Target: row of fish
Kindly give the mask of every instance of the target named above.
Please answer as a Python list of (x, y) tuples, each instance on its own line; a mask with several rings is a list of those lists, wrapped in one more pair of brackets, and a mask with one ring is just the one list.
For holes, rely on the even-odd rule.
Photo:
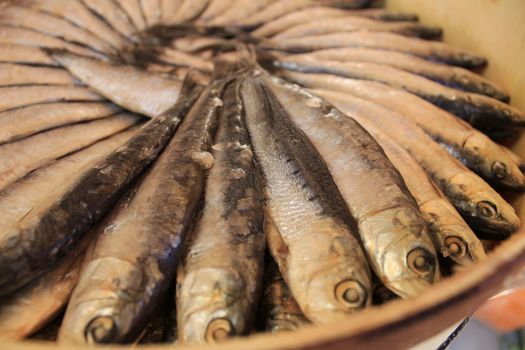
[(515, 135), (525, 120), (524, 114), (509, 105), (510, 96), (500, 87), (472, 71), (488, 64), (484, 58), (439, 42), (441, 29), (419, 24), (415, 15), (364, 7), (367, 0), (109, 0), (24, 0), (0, 5), (0, 338), (16, 340), (33, 335), (39, 340), (48, 331), (61, 342), (75, 344), (153, 342), (212, 343), (259, 330), (291, 331), (310, 323), (323, 324), (344, 320), (348, 314), (394, 299), (418, 297), (442, 277), (486, 258), (485, 240), (504, 240), (521, 226), (513, 207), (496, 191), (524, 191), (524, 161), (496, 140)]

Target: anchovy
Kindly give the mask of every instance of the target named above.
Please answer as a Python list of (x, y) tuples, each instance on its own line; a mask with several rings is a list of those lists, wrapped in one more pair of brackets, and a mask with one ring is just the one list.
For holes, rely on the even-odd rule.
[(120, 65), (115, 65), (101, 61), (64, 52), (54, 52), (51, 56), (84, 83), (118, 105), (131, 111), (151, 117), (157, 116), (172, 106), (178, 98), (181, 88), (180, 80), (169, 79), (159, 74), (143, 71), (130, 66)]
[(171, 19), (176, 13), (178, 9), (184, 0), (161, 0), (160, 7), (161, 5), (161, 22), (164, 24), (168, 24), (173, 23)]
[(184, 52), (169, 48), (170, 47), (166, 47), (161, 49), (159, 53), (157, 53), (156, 57), (159, 61), (173, 65), (180, 66), (185, 66), (201, 70), (202, 71), (211, 72), (213, 69), (213, 63), (208, 60), (199, 57), (195, 55), (188, 54)]
[(15, 63), (36, 65), (49, 66), (57, 66), (58, 64), (50, 57), (43, 51), (39, 48), (26, 46), (22, 46), (10, 44), (0, 44), (0, 62), (7, 63)]
[(399, 114), (386, 108), (350, 95), (344, 95), (344, 98), (330, 98), (337, 107), (358, 121), (365, 119), (369, 120), (376, 125), (381, 125), (395, 141), (405, 148), (418, 163), (422, 166), (469, 224), (477, 232), (479, 237), (505, 238), (519, 229), (520, 221), (512, 207), (495, 191), (488, 184), (457, 161), (413, 123), (405, 119)]
[(277, 0), (234, 0), (234, 2), (227, 11), (223, 12), (221, 15), (216, 17), (209, 22), (210, 25), (221, 26), (236, 24), (240, 20), (244, 19), (255, 13), (259, 12)]
[(525, 179), (519, 167), (522, 162), (517, 155), (510, 154), (501, 149), (501, 146), (495, 143), (482, 133), (463, 121), (433, 105), (405, 91), (387, 86), (383, 84), (369, 81), (350, 79), (329, 75), (306, 74), (293, 72), (285, 72), (285, 77), (308, 88), (326, 89), (356, 96), (386, 107), (401, 114), (406, 118), (414, 122), (435, 140), (443, 145), (448, 152), (478, 174), (497, 187), (515, 190), (523, 190)]
[(267, 87), (256, 77), (248, 77), (243, 80), (241, 92), (250, 137), (256, 158), (261, 167), (266, 186), (266, 198), (268, 209), (278, 230), (277, 237), (268, 238), (269, 248), (300, 307), (308, 318), (315, 323), (324, 323), (344, 318), (347, 314), (361, 309), (369, 305), (371, 295), (370, 274), (367, 262), (356, 235), (355, 225), (337, 188), (323, 160), (303, 133), (296, 129), (286, 112)]
[(449, 66), (429, 61), (401, 52), (389, 52), (386, 55), (384, 50), (369, 48), (350, 47), (348, 48), (340, 48), (321, 50), (305, 54), (305, 58), (310, 57), (314, 59), (342, 61), (368, 62), (389, 65), (427, 78), (447, 86), (466, 91), (486, 95), (505, 102), (510, 102), (510, 96), (500, 87), (480, 75), (460, 67)]
[(292, 52), (306, 52), (331, 48), (357, 47), (381, 49), (381, 50), (402, 52), (434, 61), (455, 65), (466, 68), (478, 68), (486, 66), (487, 61), (483, 58), (470, 53), (450, 46), (445, 43), (414, 38), (409, 38), (398, 34), (375, 32), (357, 32), (353, 33), (339, 33), (305, 36), (301, 38), (294, 38), (279, 40), (275, 40), (269, 39), (261, 43), (260, 47)]
[[(140, 6), (139, 0), (111, 0), (121, 7), (123, 11), (127, 14), (135, 28), (138, 30), (142, 30), (146, 28), (146, 22)], [(176, 3), (176, 0), (163, 0), (164, 2), (168, 1)]]
[[(168, 142), (180, 121), (193, 102), (197, 91), (193, 82), (188, 80), (181, 93), (181, 97), (173, 108), (143, 126), (135, 136), (99, 162), (93, 167), (80, 172), (74, 183), (68, 187), (64, 195), (44, 208), (38, 208), (27, 215), (16, 227), (10, 228), (6, 235), (10, 244), (0, 246), (0, 295), (4, 295), (22, 286), (47, 271), (77, 243), (80, 238), (109, 210), (129, 183), (148, 165), (155, 159)], [(31, 250), (33, 254), (27, 254), (26, 249)]]
[(213, 343), (223, 341), (230, 337), (249, 333), (253, 325), (255, 311), (262, 285), (264, 249), (263, 214), (262, 197), (257, 168), (254, 163), (247, 130), (244, 124), (244, 113), (240, 99), (238, 83), (232, 83), (227, 86), (223, 97), (224, 105), (220, 115), (218, 131), (214, 142), (213, 151), (214, 164), (206, 179), (206, 195), (202, 213), (188, 242), (188, 247), (177, 274), (177, 321), (179, 340), (184, 343)]
[(209, 4), (207, 7), (197, 20), (199, 21), (206, 22), (211, 20), (219, 16), (234, 6), (236, 0), (210, 0)]
[(356, 17), (346, 17), (335, 17), (328, 20), (325, 18), (314, 18), (304, 23), (295, 25), (273, 36), (272, 40), (279, 40), (320, 34), (363, 31), (380, 32), (389, 32), (407, 36), (418, 37), (424, 39), (437, 39), (441, 37), (442, 31), (440, 28), (421, 25), (413, 22), (384, 22), (371, 19)]
[[(114, 29), (121, 35), (126, 37), (131, 40), (135, 40), (134, 36), (138, 29), (133, 25), (132, 21), (124, 9), (120, 7), (118, 3), (112, 0), (81, 0), (85, 6), (102, 18)], [(126, 2), (131, 2), (130, 0)]]
[(170, 24), (181, 23), (187, 22), (191, 21), (200, 15), (207, 7), (210, 0), (182, 0), (180, 5), (177, 10), (174, 14), (170, 16)]
[[(70, 301), (59, 334), (59, 342), (77, 344), (129, 343), (137, 339), (167, 291), (174, 276), (177, 264), (183, 252), (184, 242), (198, 208), (203, 188), (205, 171), (213, 165), (213, 158), (209, 152), (216, 121), (216, 112), (221, 103), (219, 98), (222, 88), (219, 80), (204, 91), (192, 107), (167, 147), (134, 189), (130, 190), (101, 228), (95, 247), (88, 257)], [(126, 247), (126, 249), (115, 249), (115, 247)]]
[(277, 96), (292, 118), (294, 123), (305, 132), (322, 156), (329, 168), (336, 184), (358, 225), (360, 237), (368, 256), (370, 266), (388, 288), (403, 297), (413, 297), (428, 289), (439, 277), (439, 269), (436, 253), (427, 231), (426, 224), (420, 215), (416, 201), (409, 192), (399, 173), (393, 166), (377, 143), (359, 124), (319, 98), (296, 86), (277, 79), (262, 75), (267, 84)]
[(90, 121), (110, 116), (121, 111), (118, 107), (110, 103), (88, 102), (70, 102), (62, 103), (58, 102), (32, 105), (11, 110), (0, 113), (1, 126), (0, 133), (0, 144), (15, 141), (37, 133), (43, 131), (58, 127), (76, 123)]
[(314, 61), (308, 59), (290, 56), (274, 63), (278, 66), (287, 69), (310, 73), (328, 73), (350, 78), (381, 82), (396, 88), (400, 88), (419, 96), (441, 108), (450, 112), (463, 119), (475, 127), (481, 129), (487, 126), (525, 126), (525, 116), (517, 109), (498, 100), (482, 95), (465, 92), (449, 88), (423, 77), (386, 65), (364, 62)]
[(142, 12), (146, 21), (146, 25), (149, 27), (156, 25), (160, 21), (161, 15), (161, 9), (160, 4), (161, 0), (139, 0), (140, 6), (141, 6)]
[(66, 70), (58, 68), (42, 67), (37, 67), (8, 63), (0, 63), (0, 86), (32, 85), (79, 85), (79, 81), (77, 80), (70, 74)]

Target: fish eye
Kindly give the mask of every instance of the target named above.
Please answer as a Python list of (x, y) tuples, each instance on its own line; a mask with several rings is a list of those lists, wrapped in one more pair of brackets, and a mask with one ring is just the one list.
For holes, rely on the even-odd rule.
[(467, 255), (468, 249), (467, 243), (461, 238), (456, 236), (448, 236), (445, 240), (445, 245), (449, 254), (453, 257), (459, 258)]
[(208, 343), (218, 343), (226, 340), (231, 336), (235, 335), (235, 331), (229, 319), (225, 318), (216, 318), (211, 321), (208, 325), (206, 331), (205, 338)]
[(118, 328), (116, 323), (112, 316), (98, 316), (90, 321), (85, 330), (85, 339), (88, 344), (103, 344), (113, 342), (116, 337), (118, 333)]
[(426, 249), (420, 248), (416, 248), (408, 253), (407, 258), (407, 264), (409, 268), (419, 275), (424, 276), (431, 274), (434, 270), (435, 262), (432, 256)]
[(486, 218), (493, 218), (497, 216), (497, 210), (496, 206), (492, 203), (488, 201), (481, 201), (476, 204), (476, 206), (478, 213), (482, 216)]
[(335, 296), (337, 301), (342, 305), (347, 308), (352, 309), (358, 308), (364, 305), (367, 298), (367, 294), (364, 288), (357, 281), (351, 280), (346, 280), (338, 283), (335, 288)]
[(507, 175), (507, 167), (504, 163), (497, 161), (492, 164), (492, 171), (496, 178), (500, 179), (504, 179)]

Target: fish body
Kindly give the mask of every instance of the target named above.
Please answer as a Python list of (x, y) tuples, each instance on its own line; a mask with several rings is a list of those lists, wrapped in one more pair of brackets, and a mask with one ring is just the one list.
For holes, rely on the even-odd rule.
[(65, 70), (57, 68), (43, 67), (34, 67), (18, 64), (4, 63), (0, 63), (0, 86), (34, 85), (78, 85), (80, 82)]

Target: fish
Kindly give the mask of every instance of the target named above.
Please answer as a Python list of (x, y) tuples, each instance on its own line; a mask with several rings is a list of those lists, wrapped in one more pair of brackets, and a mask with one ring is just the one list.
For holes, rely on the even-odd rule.
[(350, 17), (349, 16), (332, 18), (328, 21), (324, 18), (315, 18), (303, 23), (292, 26), (272, 37), (272, 40), (278, 40), (301, 37), (303, 36), (333, 33), (364, 31), (376, 32), (389, 32), (407, 36), (418, 37), (424, 39), (436, 39), (440, 38), (442, 34), (442, 30), (437, 27), (424, 26), (414, 22), (387, 22), (359, 17)]
[(189, 35), (184, 37), (178, 38), (172, 42), (171, 46), (175, 49), (181, 51), (195, 53), (206, 50), (210, 49), (216, 51), (224, 51), (234, 49), (236, 45), (234, 41), (222, 38), (213, 37), (196, 35)]
[(121, 111), (121, 109), (114, 105), (109, 103), (93, 102), (52, 102), (50, 103), (37, 104), (6, 111), (0, 113), (0, 118), (2, 127), (0, 131), (0, 144), (16, 141), (34, 134), (50, 129), (80, 122), (84, 122), (111, 116)]
[(72, 102), (87, 101), (105, 101), (105, 99), (100, 95), (85, 87), (81, 86), (53, 85), (30, 85), (26, 86), (16, 86), (0, 87), (0, 112), (11, 110), (22, 107), (35, 104), (54, 102), (64, 102), (68, 101)]
[[(137, 28), (133, 24), (131, 19), (118, 3), (112, 0), (109, 1), (105, 0), (81, 0), (84, 5), (91, 11), (95, 13), (102, 18), (115, 30), (122, 36), (124, 36), (133, 41), (135, 41), (135, 33), (137, 32)], [(127, 2), (132, 2), (128, 0)]]
[(431, 80), (450, 87), (491, 97), (507, 103), (511, 101), (508, 93), (494, 83), (483, 77), (466, 69), (437, 63), (422, 59), (405, 53), (391, 51), (386, 56), (384, 50), (371, 48), (349, 47), (345, 48), (326, 49), (304, 54), (305, 58), (340, 61), (368, 62), (388, 65), (412, 73), (425, 77)]
[(256, 13), (267, 7), (269, 5), (277, 0), (234, 0), (233, 4), (229, 8), (228, 10), (222, 13), (218, 16), (209, 21), (209, 25), (218, 26), (223, 26), (235, 24), (240, 20), (244, 19), (255, 13)]
[(92, 33), (109, 44), (113, 49), (111, 50), (115, 52), (124, 47), (129, 42), (127, 38), (121, 35), (100, 18), (98, 17), (85, 6), (81, 0), (69, 0), (65, 2), (61, 0), (22, 0), (22, 5), (33, 9), (37, 9), (55, 16), (64, 18), (78, 26)]
[(12, 5), (4, 7), (0, 15), (0, 24), (29, 29), (59, 38), (63, 40), (71, 43), (88, 47), (101, 53), (106, 53), (111, 52), (112, 48), (109, 44), (87, 31), (62, 18), (41, 11), (21, 6)]
[[(204, 184), (205, 171), (213, 165), (213, 158), (209, 152), (216, 123), (217, 109), (220, 105), (221, 81), (215, 81), (197, 99), (166, 148), (148, 171), (120, 202), (113, 213), (102, 225), (95, 247), (86, 262), (67, 308), (59, 333), (59, 343), (75, 345), (88, 344), (127, 343), (135, 341), (139, 336), (170, 286), (184, 247), (184, 243), (199, 205)], [(125, 246), (125, 250), (115, 248)]]
[(182, 85), (180, 80), (169, 79), (159, 74), (144, 71), (134, 67), (125, 65), (118, 65), (75, 55), (64, 51), (52, 52), (52, 57), (81, 81), (114, 103), (128, 110), (151, 117), (156, 117), (169, 108), (177, 101)]
[(213, 63), (208, 60), (199, 57), (195, 55), (193, 55), (167, 47), (160, 49), (160, 53), (157, 53), (156, 57), (159, 61), (173, 65), (180, 66), (185, 66), (207, 72), (211, 72), (213, 69)]
[(26, 65), (9, 63), (0, 63), (0, 86), (34, 85), (79, 85), (79, 81), (76, 79), (64, 69), (47, 67), (35, 67)]
[(396, 294), (391, 291), (383, 284), (381, 282), (376, 276), (373, 276), (373, 290), (372, 301), (373, 305), (381, 305), (391, 301), (400, 298)]
[(0, 191), (27, 174), (32, 171), (48, 164), (56, 159), (82, 148), (125, 129), (140, 121), (138, 117), (127, 113), (121, 113), (121, 114), (99, 120), (59, 128), (43, 132), (19, 141), (0, 145), (0, 158), (2, 161), (0, 164)]
[[(194, 101), (200, 89), (189, 77), (181, 92), (181, 97), (173, 107), (160, 116), (145, 124), (136, 135), (92, 167), (77, 174), (74, 183), (68, 187), (63, 195), (42, 208), (37, 208), (29, 213), (14, 227), (10, 228), (6, 235), (8, 244), (0, 244), (0, 296), (5, 295), (17, 289), (46, 272), (77, 243), (82, 236), (110, 210), (125, 189), (159, 154), (168, 142), (183, 117)], [(26, 249), (30, 250), (33, 254), (26, 254)]]
[(321, 89), (352, 95), (383, 106), (399, 113), (416, 124), (437, 142), (443, 145), (448, 152), (468, 167), (480, 175), (494, 186), (514, 190), (521, 190), (525, 182), (522, 172), (519, 167), (522, 162), (517, 155), (510, 154), (501, 149), (501, 146), (492, 141), (485, 135), (460, 119), (422, 99), (407, 92), (376, 82), (344, 78), (336, 76), (320, 74), (308, 74), (292, 72), (287, 72), (283, 76), (299, 84), (314, 90)]
[(288, 57), (274, 63), (279, 67), (309, 73), (328, 73), (350, 78), (375, 81), (406, 90), (459, 117), (478, 129), (493, 126), (525, 126), (525, 116), (516, 108), (495, 99), (482, 95), (460, 91), (447, 87), (423, 77), (390, 66), (374, 63), (360, 62), (315, 61), (308, 59), (302, 59), (298, 57)]
[[(139, 0), (111, 0), (121, 7), (122, 9), (128, 16), (135, 28), (140, 31), (146, 28), (146, 21), (142, 12)], [(174, 0), (163, 0), (163, 2), (172, 2), (170, 1), (177, 2)]]
[(43, 51), (40, 48), (27, 46), (22, 46), (10, 44), (0, 44), (0, 62), (5, 63), (14, 63), (47, 66), (57, 66), (58, 64), (50, 57)]
[(506, 238), (520, 227), (520, 221), (512, 207), (494, 190), (484, 181), (454, 158), (427, 135), (415, 124), (405, 119), (399, 114), (384, 107), (376, 105), (368, 101), (349, 95), (344, 95), (344, 99), (330, 97), (330, 101), (338, 108), (358, 121), (366, 119), (388, 131), (388, 135), (408, 151), (415, 160), (421, 165), (468, 223), (476, 232), (479, 238), (488, 238), (499, 239)]
[[(303, 326), (311, 324), (301, 311), (290, 290), (279, 271), (277, 264), (271, 259), (267, 259), (266, 268), (266, 281), (261, 306), (261, 312), (264, 322), (265, 330), (272, 333), (277, 333), (297, 330)], [(265, 226), (265, 230), (276, 230), (276, 228)]]
[[(370, 18), (379, 20), (384, 19), (380, 17), (387, 14), (381, 9), (344, 10), (344, 9), (320, 6), (315, 6), (295, 11), (263, 24), (255, 29), (250, 34), (257, 37), (272, 37), (296, 25), (306, 23), (312, 19), (321, 18), (329, 19), (336, 18), (346, 18), (351, 19), (355, 17), (359, 17)], [(410, 21), (410, 17), (402, 20)], [(376, 14), (376, 10), (380, 10), (380, 12)]]
[(212, 151), (214, 163), (207, 176), (206, 183), (206, 194), (202, 211), (188, 240), (187, 248), (177, 273), (177, 321), (179, 341), (183, 343), (215, 343), (224, 341), (231, 337), (250, 333), (253, 325), (256, 308), (262, 287), (265, 244), (263, 226), (264, 214), (262, 204), (262, 196), (258, 170), (254, 162), (248, 133), (245, 126), (238, 82), (232, 82), (226, 88), (222, 99), (224, 105), (219, 116), (219, 124)]
[(182, 0), (179, 6), (174, 14), (170, 16), (169, 23), (172, 24), (182, 23), (191, 21), (201, 15), (208, 5), (210, 0)]
[(399, 173), (390, 162), (377, 142), (354, 120), (341, 112), (332, 105), (296, 85), (291, 84), (276, 77), (261, 74), (262, 79), (272, 90), (292, 118), (293, 122), (307, 135), (326, 163), (336, 185), (347, 206), (358, 225), (360, 239), (367, 254), (369, 264), (373, 271), (388, 288), (403, 298), (415, 297), (425, 291), (441, 277), (436, 253), (428, 233), (428, 228), (421, 215), (418, 206)]
[(161, 9), (160, 4), (161, 0), (139, 0), (140, 6), (141, 6), (142, 12), (146, 21), (146, 25), (149, 27), (156, 25), (160, 21), (161, 15)]
[(0, 45), (12, 45), (27, 46), (37, 48), (45, 48), (64, 49), (77, 54), (85, 56), (94, 57), (105, 60), (106, 56), (90, 49), (82, 46), (67, 42), (59, 38), (48, 35), (29, 29), (0, 25)]
[(270, 251), (279, 265), (280, 270), (305, 316), (314, 323), (320, 324), (343, 319), (350, 313), (360, 310), (369, 305), (371, 294), (370, 273), (366, 259), (358, 239), (355, 224), (324, 162), (306, 136), (293, 125), (286, 112), (267, 87), (263, 85), (257, 77), (247, 76), (242, 80), (241, 95), (246, 117), (246, 122), (255, 156), (264, 178), (266, 206), (278, 231), (275, 237), (267, 238)]
[(197, 20), (197, 22), (206, 22), (211, 20), (224, 13), (234, 5), (236, 0), (210, 0), (209, 4)]
[(487, 65), (487, 60), (484, 58), (463, 50), (458, 49), (441, 42), (424, 40), (415, 38), (410, 38), (397, 34), (381, 32), (356, 32), (352, 33), (335, 33), (306, 36), (299, 38), (293, 38), (278, 40), (268, 39), (260, 43), (261, 48), (300, 53), (331, 48), (359, 47), (380, 49), (386, 51), (393, 51), (406, 53), (429, 60), (470, 69), (481, 68)]
[(372, 8), (363, 8), (354, 10), (351, 12), (355, 15), (378, 20), (389, 21), (411, 21), (418, 22), (418, 15), (414, 13), (401, 12), (395, 11), (387, 10), (383, 8), (376, 8), (370, 7)]
[(161, 23), (164, 24), (168, 24), (173, 23), (171, 19), (176, 13), (181, 4), (182, 4), (183, 0), (161, 0), (160, 4), (161, 10)]
[(422, 216), (429, 225), (429, 231), (437, 250), (443, 257), (448, 258), (460, 265), (466, 266), (485, 259), (486, 255), (481, 242), (453, 206), (417, 162), (411, 157), (409, 153), (395, 142), (383, 131), (371, 122), (361, 118), (360, 123), (379, 143), (392, 163), (400, 173), (408, 188), (418, 203)]

